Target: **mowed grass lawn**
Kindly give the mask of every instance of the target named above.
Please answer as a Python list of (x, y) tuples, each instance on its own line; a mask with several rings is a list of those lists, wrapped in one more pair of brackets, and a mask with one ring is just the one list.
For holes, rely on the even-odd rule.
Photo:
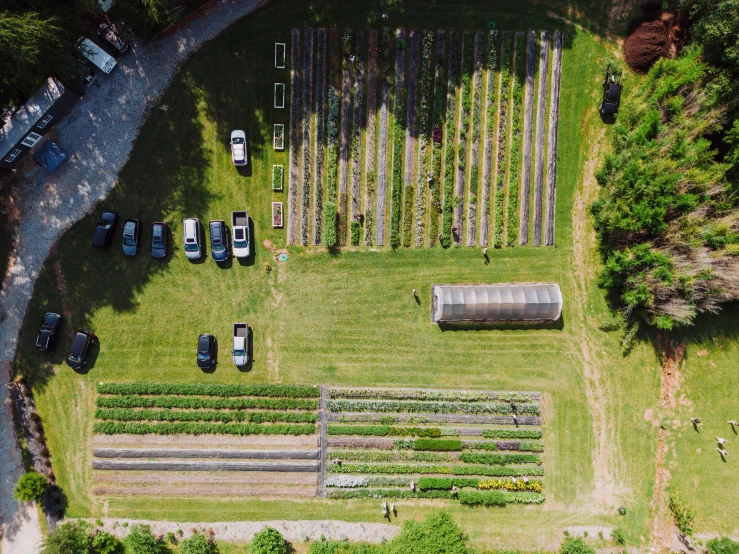
[[(125, 498), (100, 498), (92, 495), (91, 442), (96, 383), (112, 381), (239, 383), (288, 383), (538, 390), (544, 393), (545, 505), (475, 510), (440, 501), (398, 502), (400, 520), (419, 517), (439, 505), (451, 510), (478, 545), (542, 549), (558, 543), (565, 526), (593, 524), (620, 525), (634, 545), (648, 539), (656, 430), (644, 415), (659, 402), (658, 362), (651, 346), (639, 344), (627, 359), (620, 354), (620, 333), (599, 330), (611, 317), (602, 294), (591, 281), (599, 261), (588, 245), (583, 266), (575, 266), (571, 223), (586, 159), (601, 124), (595, 113), (605, 52), (601, 40), (546, 16), (546, 8), (524, 2), (446, 2), (432, 5), (419, 1), (401, 3), (391, 14), (391, 23), (419, 28), (475, 28), (496, 20), (499, 30), (560, 29), (567, 31), (560, 124), (557, 207), (557, 247), (492, 249), (486, 265), (479, 249), (347, 249), (335, 251), (290, 248), (288, 262), (276, 262), (273, 249), (285, 247), (285, 231), (271, 229), (270, 201), (287, 201), (287, 194), (271, 191), (271, 164), (288, 164), (287, 154), (272, 151), (272, 123), (288, 123), (289, 110), (272, 109), (273, 82), (289, 82), (288, 70), (273, 70), (273, 41), (287, 41), (292, 24), (373, 26), (380, 16), (357, 2), (307, 5), (294, 1), (276, 3), (234, 25), (186, 62), (161, 102), (168, 110), (153, 109), (114, 191), (100, 206), (144, 222), (140, 255), (132, 259), (122, 255), (119, 230), (110, 249), (100, 251), (89, 246), (96, 213), (82, 220), (63, 237), (41, 273), (22, 334), (17, 371), (33, 383), (57, 478), (69, 501), (68, 516), (154, 518), (180, 521), (327, 518), (380, 522), (377, 501)], [(560, 323), (539, 328), (473, 328), (446, 330), (430, 323), (430, 286), (435, 283), (477, 283), (498, 281), (556, 281), (562, 288), (565, 305)], [(256, 254), (244, 266), (235, 260), (221, 268), (210, 259), (192, 264), (182, 255), (182, 218), (228, 219), (234, 209), (249, 209), (253, 223)], [(68, 317), (59, 351), (49, 359), (32, 349), (38, 321), (45, 310), (59, 310)], [(99, 338), (85, 374), (77, 374), (62, 364), (74, 328), (92, 328)], [(253, 363), (247, 372), (238, 371), (230, 362), (231, 323), (245, 320), (254, 328)], [(203, 374), (194, 363), (197, 335), (212, 332), (220, 341), (220, 362), (214, 374)], [(232, 128), (246, 129), (250, 147), (250, 169), (239, 172), (231, 164), (227, 138)], [(148, 255), (151, 221), (164, 220), (171, 226), (171, 254), (163, 261)], [(606, 435), (594, 433), (594, 409), (607, 415)], [(611, 476), (615, 499), (603, 494), (603, 475)], [(620, 503), (629, 509), (625, 519), (615, 514)], [(420, 304), (411, 296), (411, 288), (419, 289)]]

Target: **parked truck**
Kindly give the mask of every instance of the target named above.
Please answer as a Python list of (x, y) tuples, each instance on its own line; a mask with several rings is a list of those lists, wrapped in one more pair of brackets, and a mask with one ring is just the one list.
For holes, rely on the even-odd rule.
[(244, 366), (249, 362), (248, 343), (249, 328), (247, 323), (234, 323), (233, 330), (233, 346), (232, 355), (233, 363), (237, 366)]
[(233, 252), (234, 256), (238, 258), (248, 258), (250, 254), (249, 217), (247, 211), (233, 211), (231, 220), (232, 224)]

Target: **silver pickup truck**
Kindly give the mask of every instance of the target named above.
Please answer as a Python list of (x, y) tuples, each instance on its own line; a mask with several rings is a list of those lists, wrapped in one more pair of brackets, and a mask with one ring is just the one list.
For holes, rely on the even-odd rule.
[(233, 363), (237, 366), (244, 366), (249, 362), (248, 343), (249, 328), (247, 323), (234, 323), (233, 332), (233, 344), (232, 357)]

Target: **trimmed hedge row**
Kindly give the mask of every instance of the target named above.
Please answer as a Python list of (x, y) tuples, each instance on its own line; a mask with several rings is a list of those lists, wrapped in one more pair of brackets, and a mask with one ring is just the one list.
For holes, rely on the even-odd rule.
[(239, 396), (284, 397), (293, 398), (317, 398), (321, 395), (319, 388), (314, 386), (290, 385), (228, 385), (206, 384), (160, 384), (138, 383), (102, 383), (97, 386), (98, 393), (113, 395), (189, 395), (226, 397)]
[[(512, 404), (472, 403), (441, 402), (385, 401), (363, 400), (328, 400), (328, 409), (332, 412), (363, 412), (408, 413), (459, 414), (500, 414), (504, 415), (514, 413)], [(515, 413), (519, 414), (540, 415), (540, 406), (536, 404), (515, 404)]]
[(491, 466), (419, 465), (393, 464), (379, 465), (350, 463), (341, 465), (330, 465), (327, 470), (332, 473), (392, 474), (439, 474), (493, 476), (493, 477), (506, 476), (520, 477), (527, 476), (543, 476), (543, 469), (536, 467), (523, 467), (519, 468)]
[(327, 430), (327, 435), (353, 435), (376, 436), (408, 436), (431, 437), (437, 437), (441, 436), (441, 430), (437, 428), (402, 427), (380, 426), (358, 426), (336, 425), (328, 425)]
[(451, 490), (452, 486), (455, 486), (459, 488), (468, 487), (477, 488), (479, 480), (474, 478), (445, 478), (423, 477), (418, 480), (418, 487), (420, 491), (435, 490)]
[(490, 439), (540, 439), (542, 436), (542, 430), (502, 429), (496, 429), (494, 430), (483, 430), (483, 437)]
[(314, 424), (277, 424), (263, 425), (250, 423), (246, 424), (192, 423), (134, 423), (96, 422), (93, 426), (93, 432), (110, 435), (117, 434), (158, 434), (162, 435), (181, 434), (201, 435), (208, 434), (253, 435), (308, 435), (315, 434), (316, 428)]
[(382, 389), (360, 388), (332, 388), (327, 392), (330, 399), (372, 399), (434, 401), (467, 402), (489, 402), (496, 401), (511, 403), (522, 403), (537, 402), (539, 398), (539, 393), (484, 391), (444, 391), (416, 389)]
[(118, 421), (200, 421), (204, 422), (213, 421), (227, 422), (242, 421), (252, 423), (279, 422), (296, 423), (315, 423), (318, 415), (308, 412), (281, 412), (277, 411), (269, 412), (219, 411), (186, 411), (164, 410), (138, 410), (126, 408), (118, 409), (103, 409), (97, 408), (95, 412), (95, 419)]
[(482, 464), (497, 465), (516, 464), (531, 463), (542, 464), (541, 456), (530, 454), (493, 454), (471, 453), (463, 453), (459, 456), (461, 461), (467, 463)]
[(506, 497), (502, 492), (496, 491), (486, 492), (462, 490), (458, 492), (458, 498), (461, 504), (466, 505), (500, 506), (505, 506), (506, 502)]
[(125, 395), (123, 396), (101, 397), (96, 398), (96, 405), (101, 408), (171, 408), (194, 409), (227, 409), (231, 410), (250, 409), (289, 410), (318, 410), (318, 400), (307, 400), (284, 398), (237, 398), (233, 399), (166, 396), (145, 397), (139, 396)]
[(461, 451), (463, 448), (463, 444), (461, 440), (440, 440), (418, 439), (414, 441), (413, 448), (414, 450), (427, 451)]

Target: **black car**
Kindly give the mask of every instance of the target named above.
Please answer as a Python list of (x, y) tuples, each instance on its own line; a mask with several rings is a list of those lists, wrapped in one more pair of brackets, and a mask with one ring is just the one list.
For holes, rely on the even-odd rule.
[(55, 350), (58, 336), (58, 332), (61, 326), (62, 318), (59, 314), (49, 312), (44, 315), (39, 333), (36, 340), (36, 349), (43, 352), (52, 352)]
[(163, 222), (154, 222), (152, 225), (151, 252), (153, 257), (158, 258), (164, 258), (167, 253), (167, 225)]
[(139, 241), (139, 237), (140, 223), (138, 219), (129, 219), (124, 223), (122, 238), (122, 248), (125, 255), (134, 256), (136, 255)]
[(118, 216), (115, 212), (109, 211), (103, 211), (100, 216), (97, 223), (92, 241), (92, 245), (99, 248), (105, 248), (109, 243), (113, 235)]
[(102, 23), (98, 29), (98, 35), (113, 51), (115, 57), (125, 54), (130, 48), (128, 43), (114, 30), (112, 26), (106, 23)]
[(67, 365), (76, 370), (80, 369), (84, 366), (89, 350), (95, 339), (93, 332), (88, 330), (78, 330), (75, 335), (69, 354), (66, 360)]
[(229, 255), (229, 238), (225, 222), (222, 220), (216, 220), (214, 221), (210, 221), (209, 225), (211, 244), (211, 251), (213, 259), (217, 262), (222, 262), (228, 259)]
[(214, 336), (210, 334), (201, 334), (198, 339), (197, 360), (198, 366), (202, 369), (211, 369), (215, 364), (215, 356), (216, 340)]
[(621, 84), (614, 75), (607, 74), (603, 84), (603, 99), (600, 109), (600, 113), (605, 116), (613, 116), (618, 110), (620, 100), (621, 88)]

